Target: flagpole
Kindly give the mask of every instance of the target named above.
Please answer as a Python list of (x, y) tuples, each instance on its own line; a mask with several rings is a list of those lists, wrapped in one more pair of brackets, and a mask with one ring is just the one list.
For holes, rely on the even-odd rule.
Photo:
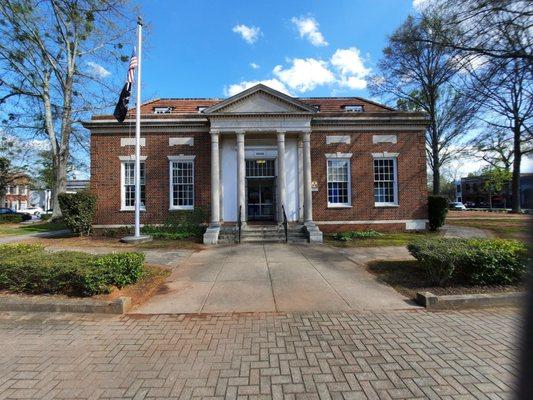
[(135, 141), (135, 165), (134, 169), (135, 181), (135, 223), (134, 238), (140, 238), (140, 218), (141, 196), (140, 183), (141, 185), (140, 168), (140, 161), (141, 153), (140, 155), (141, 123), (141, 77), (142, 55), (142, 20), (139, 15), (137, 22), (138, 43), (137, 46), (137, 60), (138, 64), (137, 69), (137, 83), (136, 106), (136, 118)]

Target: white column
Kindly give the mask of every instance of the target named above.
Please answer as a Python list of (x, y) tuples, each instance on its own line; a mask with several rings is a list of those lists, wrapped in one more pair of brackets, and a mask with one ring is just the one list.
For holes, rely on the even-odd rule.
[(211, 226), (219, 226), (220, 222), (220, 189), (219, 146), (219, 131), (212, 131), (211, 134)]
[(283, 214), (282, 205), (286, 207), (286, 182), (285, 175), (286, 177), (285, 168), (285, 131), (278, 131), (277, 134), (278, 165), (278, 175), (277, 179), (278, 197), (278, 222), (283, 222)]
[(303, 144), (302, 139), (303, 138), (299, 137), (297, 143), (297, 148), (298, 170), (298, 217), (299, 221), (303, 221), (304, 213), (304, 206), (303, 208), (304, 201), (303, 178)]
[(236, 131), (237, 145), (237, 198), (238, 202), (237, 213), (241, 210), (241, 216), (243, 223), (246, 219), (245, 200), (245, 156), (244, 135), (244, 131)]
[(303, 148), (303, 163), (304, 183), (303, 181), (304, 189), (304, 223), (312, 222), (313, 219), (312, 214), (312, 199), (311, 176), (311, 160), (310, 137), (310, 132), (302, 132)]

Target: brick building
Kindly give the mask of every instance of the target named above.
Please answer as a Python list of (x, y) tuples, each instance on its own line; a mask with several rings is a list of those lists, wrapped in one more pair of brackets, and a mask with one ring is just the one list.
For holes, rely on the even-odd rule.
[[(144, 103), (141, 108), (141, 160), (142, 202), (141, 223), (157, 224), (165, 222), (170, 212), (205, 207), (210, 211), (210, 226), (204, 238), (205, 243), (217, 243), (221, 226), (234, 226), (240, 210), (242, 220), (249, 224), (255, 223), (282, 222), (284, 209), (288, 222), (301, 223), (310, 241), (321, 241), (321, 231), (368, 229), (385, 230), (418, 230), (426, 228), (426, 168), (424, 134), (427, 122), (425, 115), (420, 113), (399, 112), (382, 105), (356, 97), (322, 98), (294, 98), (262, 85), (257, 85), (227, 99), (159, 99)], [(119, 125), (112, 116), (95, 116), (83, 125), (91, 131), (91, 189), (99, 198), (94, 224), (95, 228), (114, 227), (133, 224), (134, 203), (134, 110), (131, 110), (125, 122)]]
[(30, 187), (30, 177), (22, 173), (17, 173), (11, 177), (5, 191), (3, 198), (0, 199), (0, 206), (10, 208), (16, 211), (25, 210), (30, 205), (29, 200), (31, 192)]

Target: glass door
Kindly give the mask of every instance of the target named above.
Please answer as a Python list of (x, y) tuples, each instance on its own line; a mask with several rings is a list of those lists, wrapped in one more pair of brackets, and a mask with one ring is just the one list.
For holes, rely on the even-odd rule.
[(248, 179), (247, 210), (247, 217), (249, 221), (258, 220), (274, 220), (275, 200), (275, 194), (274, 179), (264, 178), (259, 178), (257, 179)]

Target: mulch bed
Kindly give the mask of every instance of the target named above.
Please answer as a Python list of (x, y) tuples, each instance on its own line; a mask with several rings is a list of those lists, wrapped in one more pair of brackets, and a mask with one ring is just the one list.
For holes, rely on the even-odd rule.
[(410, 298), (415, 298), (417, 292), (422, 292), (427, 291), (437, 295), (473, 294), (488, 293), (496, 293), (522, 291), (526, 290), (523, 284), (515, 285), (474, 286), (466, 286), (458, 282), (450, 281), (447, 286), (443, 287), (433, 286), (428, 286), (426, 280), (425, 272), (419, 265), (418, 261), (413, 261), (378, 261), (367, 264), (367, 270), (374, 275), (380, 280), (388, 284), (401, 293)]

